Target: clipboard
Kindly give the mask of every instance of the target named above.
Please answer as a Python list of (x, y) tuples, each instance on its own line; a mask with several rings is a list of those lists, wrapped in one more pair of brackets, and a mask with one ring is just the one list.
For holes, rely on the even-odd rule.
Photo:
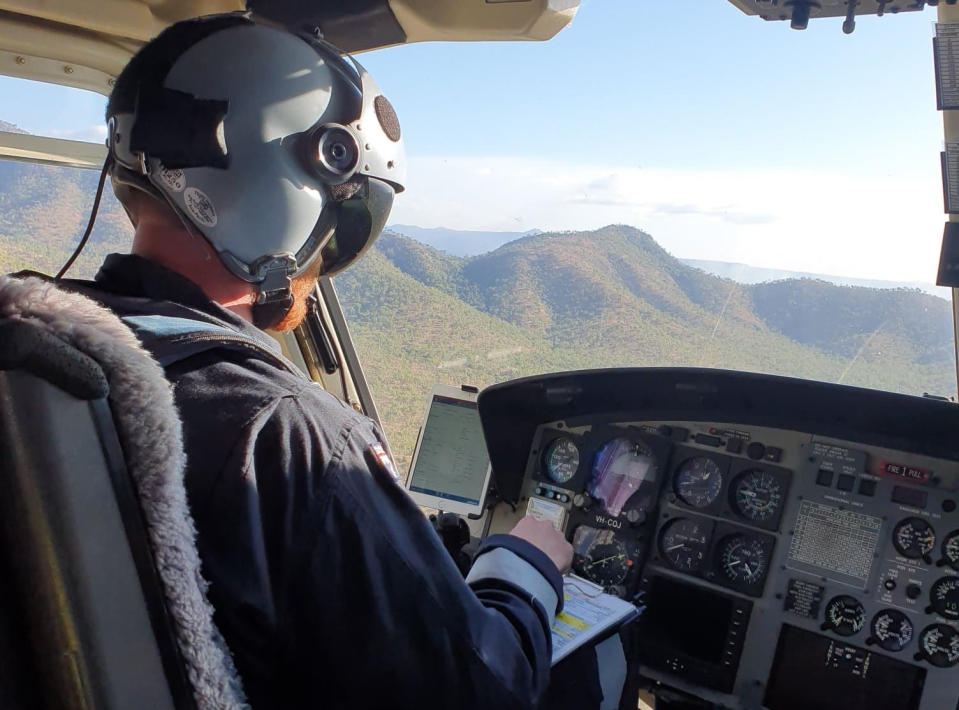
[(602, 587), (575, 575), (569, 574), (564, 577), (564, 609), (557, 616), (551, 629), (552, 643), (552, 654), (551, 665), (555, 665), (576, 650), (587, 645), (594, 645), (617, 633), (625, 626), (639, 617), (643, 608), (604, 592)]

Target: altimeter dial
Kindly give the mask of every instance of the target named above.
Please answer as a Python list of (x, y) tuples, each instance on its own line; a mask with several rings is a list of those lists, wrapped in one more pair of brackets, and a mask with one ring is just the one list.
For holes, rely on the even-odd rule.
[(722, 571), (729, 580), (737, 584), (748, 585), (755, 585), (763, 580), (768, 569), (768, 554), (764, 545), (759, 539), (743, 534), (736, 534), (728, 537), (721, 543), (720, 562)]

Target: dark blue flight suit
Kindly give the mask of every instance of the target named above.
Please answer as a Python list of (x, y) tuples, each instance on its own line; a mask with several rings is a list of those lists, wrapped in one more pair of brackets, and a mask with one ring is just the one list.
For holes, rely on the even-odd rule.
[[(188, 459), (185, 483), (198, 534), (198, 545), (216, 621), (230, 647), (253, 708), (483, 708), (499, 710), (536, 707), (549, 680), (549, 626), (561, 602), (561, 579), (553, 563), (539, 550), (519, 538), (503, 535), (488, 538), (465, 583), (431, 526), (378, 457), (382, 437), (376, 425), (302, 376), (248, 352), (221, 348), (199, 352), (166, 368), (182, 418)], [(189, 280), (139, 257), (111, 255), (93, 282), (64, 282), (124, 316), (156, 315), (196, 319), (239, 333), (279, 356), (276, 341), (209, 299)]]

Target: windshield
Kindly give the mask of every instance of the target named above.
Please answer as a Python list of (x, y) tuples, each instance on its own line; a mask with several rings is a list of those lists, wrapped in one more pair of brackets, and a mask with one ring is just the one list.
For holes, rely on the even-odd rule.
[(549, 371), (617, 366), (694, 366), (772, 373), (914, 394), (956, 395), (950, 292), (934, 286), (944, 218), (939, 163), (943, 131), (936, 103), (931, 42), (935, 12), (860, 18), (853, 36), (842, 35), (839, 22), (813, 22), (805, 32), (746, 16), (728, 2), (646, 3), (585, 0), (572, 26), (549, 43), (410, 45), (371, 54), (363, 60), (398, 109), (410, 158), (408, 190), (396, 199), (391, 226), (364, 261), (334, 280), (394, 453), (407, 466), (429, 390), (435, 382), (480, 386)]
[[(730, 2), (640, 3), (633, 0), (585, 0), (571, 26), (548, 43), (422, 43), (362, 55), (362, 61), (385, 90), (401, 119), (409, 162), (408, 189), (395, 200), (390, 226), (366, 257), (334, 280), (397, 463), (406, 468), (433, 383), (482, 386), (522, 376), (584, 368), (632, 366), (694, 366), (772, 373), (914, 394), (956, 395), (950, 292), (934, 285), (944, 220), (939, 156), (944, 136), (936, 99), (931, 43), (934, 11), (860, 18), (853, 36), (842, 35), (838, 22), (816, 21), (804, 33), (744, 15)], [(84, 230), (98, 175), (92, 171), (0, 161), (0, 269), (58, 271)], [(0, 129), (101, 142), (104, 97), (76, 90), (0, 77)], [(129, 250), (131, 230), (122, 209), (107, 188), (93, 237), (70, 275), (90, 277), (107, 252)]]

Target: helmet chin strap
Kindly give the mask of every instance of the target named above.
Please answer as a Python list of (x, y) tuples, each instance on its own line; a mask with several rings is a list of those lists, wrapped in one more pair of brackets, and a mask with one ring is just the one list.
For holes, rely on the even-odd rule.
[(282, 254), (265, 258), (257, 265), (256, 272), (259, 278), (259, 295), (252, 309), (255, 326), (262, 329), (273, 327), (283, 319), (293, 306), (295, 301), (292, 288), (292, 274), (296, 268), (296, 258), (290, 254)]

